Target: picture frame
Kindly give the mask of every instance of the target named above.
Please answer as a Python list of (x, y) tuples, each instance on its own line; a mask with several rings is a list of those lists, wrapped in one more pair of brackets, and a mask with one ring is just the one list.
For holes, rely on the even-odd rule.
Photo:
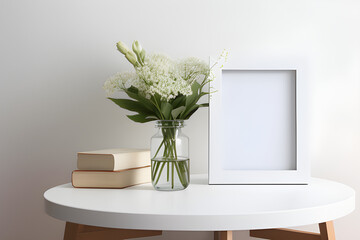
[(310, 164), (308, 155), (307, 99), (307, 90), (306, 63), (300, 59), (262, 59), (243, 59), (229, 60), (222, 68), (214, 72), (214, 79), (211, 83), (210, 87), (213, 92), (209, 100), (209, 184), (308, 184), (310, 177)]

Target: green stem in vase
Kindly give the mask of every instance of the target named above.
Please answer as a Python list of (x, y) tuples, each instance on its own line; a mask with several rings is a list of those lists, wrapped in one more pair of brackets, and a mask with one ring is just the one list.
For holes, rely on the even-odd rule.
[(155, 180), (156, 174), (157, 174), (160, 163), (160, 162), (155, 161), (154, 165), (154, 169), (152, 179), (153, 182)]
[(185, 188), (186, 184), (186, 179), (183, 178), (180, 168), (180, 163), (176, 162), (174, 162), (178, 176), (181, 183)]
[(172, 173), (171, 186), (173, 190), (174, 187), (174, 166), (175, 162), (173, 162), (172, 165)]
[(163, 163), (162, 161), (162, 167), (161, 165), (160, 171), (157, 178), (155, 182), (155, 186), (157, 184), (161, 176), (162, 171), (165, 165), (164, 161)]
[(155, 154), (153, 158), (155, 159), (161, 148), (164, 143), (164, 139), (163, 139), (159, 147), (158, 148), (158, 149)]
[[(188, 183), (188, 174), (187, 159), (179, 158), (177, 148), (177, 140), (176, 142), (178, 128), (174, 128), (170, 127), (165, 127), (161, 129), (162, 137), (163, 137), (159, 146), (157, 146), (156, 152), (154, 156), (152, 165), (153, 169), (152, 174), (152, 180), (155, 187), (159, 183), (160, 179), (163, 179), (170, 184), (169, 186), (170, 190), (175, 188), (175, 182), (178, 178), (180, 184), (185, 188), (187, 187)], [(166, 171), (163, 170), (166, 164)], [(161, 175), (166, 173), (166, 177)]]
[(169, 182), (169, 171), (170, 165), (169, 167), (169, 162), (167, 162), (167, 182)]

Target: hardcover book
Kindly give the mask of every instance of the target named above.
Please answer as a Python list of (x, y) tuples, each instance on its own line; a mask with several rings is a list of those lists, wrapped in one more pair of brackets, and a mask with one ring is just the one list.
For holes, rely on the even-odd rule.
[(77, 153), (77, 168), (80, 170), (96, 170), (115, 171), (127, 169), (134, 168), (142, 167), (150, 165), (150, 150), (146, 149), (129, 149), (122, 148), (118, 149), (109, 149), (93, 151), (81, 152)]
[(118, 171), (106, 171), (84, 170), (76, 170), (72, 172), (72, 183), (73, 187), (78, 188), (123, 188), (140, 184), (147, 183), (151, 181), (151, 170), (150, 165), (146, 167), (142, 167)]

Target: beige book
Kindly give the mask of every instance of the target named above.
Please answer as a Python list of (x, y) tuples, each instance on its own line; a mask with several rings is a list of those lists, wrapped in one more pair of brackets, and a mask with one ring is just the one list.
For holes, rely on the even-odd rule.
[(125, 169), (141, 167), (150, 165), (150, 150), (146, 149), (128, 149), (123, 148), (119, 149), (111, 149), (99, 150), (95, 151), (81, 152), (77, 153), (77, 168), (80, 170), (97, 170), (116, 171)]
[(77, 188), (123, 188), (131, 186), (151, 182), (151, 170), (150, 165), (146, 167), (136, 168), (132, 169), (117, 171), (104, 171), (82, 170), (76, 170), (72, 172), (72, 185)]

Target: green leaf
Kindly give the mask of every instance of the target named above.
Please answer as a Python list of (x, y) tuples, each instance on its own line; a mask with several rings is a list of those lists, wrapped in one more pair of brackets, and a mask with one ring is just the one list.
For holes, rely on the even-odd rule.
[(201, 85), (197, 82), (195, 81), (191, 87), (192, 89), (192, 95), (186, 97), (186, 104), (185, 102), (186, 110), (180, 115), (180, 119), (187, 119), (190, 117), (188, 116), (191, 112), (192, 115), (199, 107), (200, 106), (196, 104), (200, 97), (199, 92), (200, 88), (201, 90)]
[(161, 103), (161, 98), (160, 94), (156, 93), (152, 96), (150, 97), (153, 98), (157, 103)]
[(173, 109), (178, 108), (180, 106), (181, 106), (185, 105), (186, 97), (187, 96), (182, 95), (178, 95), (171, 103), (173, 107)]
[(161, 105), (161, 110), (165, 119), (166, 120), (170, 120), (171, 113), (172, 109), (172, 105), (170, 103), (166, 102), (162, 102)]
[(156, 107), (151, 100), (139, 95), (138, 90), (136, 87), (131, 86), (131, 87), (125, 90), (125, 92), (129, 97), (138, 101), (144, 105), (148, 110), (153, 112), (158, 119), (161, 119), (161, 114), (159, 110)]
[(138, 94), (137, 92), (129, 91), (129, 89), (125, 90), (125, 93), (131, 98), (136, 100), (140, 102), (148, 109), (152, 111), (156, 110), (155, 106), (154, 106), (150, 100)]
[(185, 118), (186, 120), (190, 118), (199, 108), (199, 105), (195, 104), (192, 108), (188, 110), (184, 116), (184, 120)]
[(199, 107), (209, 107), (209, 103), (202, 103), (204, 104), (199, 104)]
[(148, 117), (145, 115), (141, 114), (137, 114), (135, 115), (127, 115), (128, 118), (135, 122), (142, 123), (150, 122), (151, 121), (157, 120), (156, 118), (152, 117)]
[(127, 91), (138, 94), (138, 89), (136, 87), (132, 86), (130, 86), (127, 90)]
[(171, 113), (171, 114), (174, 120), (175, 119), (187, 108), (185, 106), (181, 106), (177, 108), (172, 110)]
[(187, 119), (190, 117), (188, 116), (192, 111), (196, 110), (195, 111), (199, 108), (199, 105), (195, 104), (194, 105), (190, 107), (191, 108), (185, 110), (181, 115), (180, 118), (183, 119)]
[(186, 107), (190, 106), (196, 103), (197, 99), (198, 101), (199, 90), (201, 86), (198, 82), (195, 81), (192, 85), (191, 87), (192, 91), (192, 95), (188, 96), (187, 95), (186, 102)]
[(122, 108), (123, 108), (130, 111), (136, 112), (141, 114), (150, 115), (156, 116), (156, 114), (152, 111), (147, 108), (141, 103), (140, 102), (127, 99), (119, 99), (109, 98), (109, 99)]

